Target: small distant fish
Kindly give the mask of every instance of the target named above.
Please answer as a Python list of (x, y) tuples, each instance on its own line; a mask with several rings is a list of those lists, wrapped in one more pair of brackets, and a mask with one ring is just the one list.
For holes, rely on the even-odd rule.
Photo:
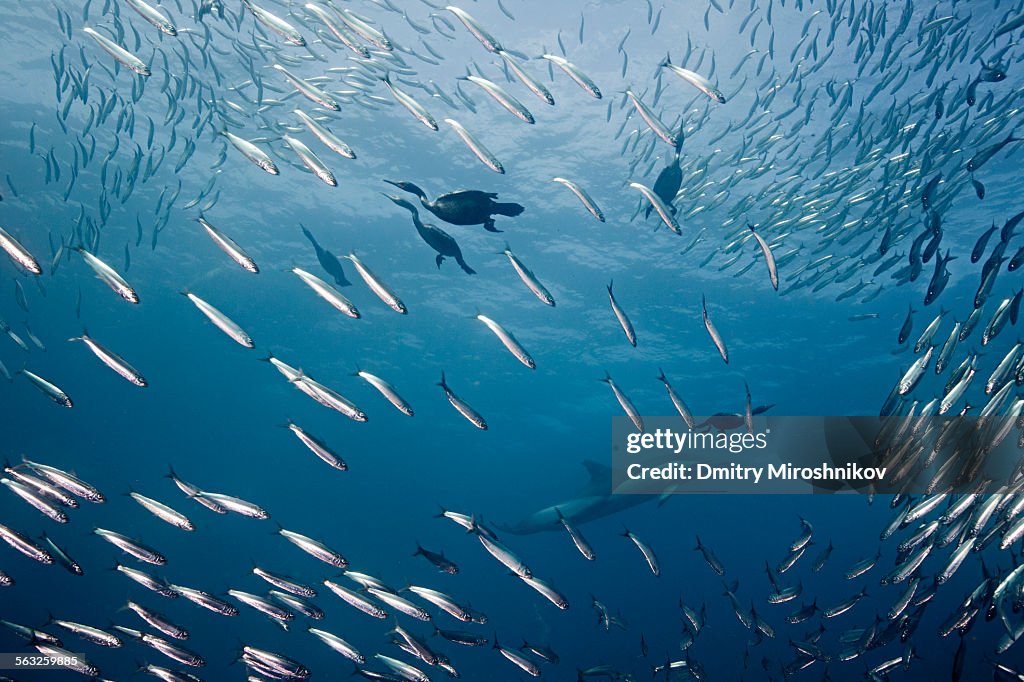
[(702, 294), (702, 312), (704, 324), (708, 333), (719, 352), (724, 362), (728, 365), (729, 359), (729, 354), (724, 342), (720, 334), (710, 318), (707, 311), (705, 298)]
[(488, 430), (488, 425), (486, 421), (475, 409), (453, 392), (446, 382), (445, 374), (442, 370), (441, 380), (437, 385), (443, 389), (447, 398), (452, 405), (458, 412), (479, 429), (484, 430)]
[(346, 258), (354, 265), (358, 273), (372, 292), (393, 310), (401, 314), (407, 314), (407, 309), (402, 300), (359, 259), (353, 251)]
[(245, 517), (260, 520), (265, 520), (271, 517), (267, 512), (257, 504), (231, 495), (206, 491), (198, 491), (195, 496), (215, 503), (227, 511), (238, 514)]
[(626, 528), (622, 534), (633, 542), (643, 555), (652, 573), (656, 576), (660, 576), (660, 566), (656, 556), (649, 546), (641, 540), (633, 533)]
[(24, 324), (26, 333), (30, 340), (36, 348), (40, 350), (45, 352), (46, 348), (42, 341), (35, 335), (29, 326), (27, 320)]
[(136, 386), (143, 387), (148, 386), (148, 382), (142, 374), (120, 356), (102, 345), (89, 336), (87, 330), (83, 330), (82, 336), (69, 338), (68, 341), (81, 341), (108, 367), (120, 376)]
[(628, 317), (615, 298), (613, 291), (613, 281), (607, 285), (607, 290), (610, 303), (612, 310), (628, 340), (633, 347), (637, 347), (637, 338), (632, 324)]
[(221, 133), (238, 151), (250, 161), (269, 174), (274, 175), (279, 175), (280, 171), (269, 155), (253, 143), (225, 130)]
[(777, 292), (779, 285), (779, 281), (776, 262), (772, 251), (769, 245), (765, 240), (755, 229), (754, 225), (748, 223), (748, 227), (758, 243), (761, 249), (767, 265), (772, 286)]
[(366, 662), (365, 656), (362, 654), (353, 646), (346, 641), (334, 634), (320, 629), (309, 627), (307, 631), (319, 639), (330, 648), (358, 664), (362, 664)]
[(682, 79), (696, 88), (713, 100), (721, 104), (726, 103), (726, 98), (717, 87), (712, 84), (708, 79), (692, 71), (672, 64), (670, 59), (667, 55), (661, 66), (667, 68)]
[(330, 565), (343, 569), (348, 568), (348, 561), (340, 554), (320, 542), (302, 534), (287, 530), (279, 526), (276, 532), (284, 537), (300, 549), (314, 557)]
[(323, 442), (290, 420), (288, 420), (286, 426), (299, 440), (304, 445), (320, 459), (332, 467), (339, 470), (344, 471), (348, 469), (347, 464)]
[(556, 302), (547, 289), (511, 250), (507, 242), (505, 248), (501, 253), (506, 255), (518, 275), (523, 282), (537, 298), (547, 305), (554, 307)]
[(504, 657), (515, 665), (521, 670), (532, 677), (540, 677), (541, 673), (540, 669), (537, 664), (515, 651), (501, 646), (497, 639), (496, 633), (491, 647), (499, 651)]
[(36, 374), (26, 369), (23, 369), (18, 372), (27, 378), (41, 391), (48, 397), (57, 404), (67, 408), (73, 408), (73, 403), (70, 397), (60, 388)]
[(717, 575), (724, 576), (726, 572), (724, 566), (719, 560), (712, 550), (702, 543), (698, 535), (696, 539), (697, 544), (694, 551), (700, 551), (705, 561)]
[(148, 511), (161, 520), (180, 529), (188, 531), (194, 531), (194, 526), (190, 520), (184, 515), (170, 507), (158, 501), (132, 490), (128, 495)]
[(24, 312), (28, 313), (29, 311), (28, 303), (26, 298), (24, 290), (19, 280), (15, 280), (15, 297), (17, 304), (21, 307)]
[(253, 259), (236, 243), (226, 235), (207, 221), (204, 217), (201, 216), (195, 219), (197, 220), (217, 246), (237, 264), (245, 270), (254, 274), (259, 274), (259, 268)]
[(125, 0), (128, 5), (147, 21), (167, 35), (174, 37), (179, 34), (172, 22), (160, 11), (142, 0)]
[(513, 335), (492, 319), (482, 314), (477, 314), (475, 318), (484, 323), (498, 338), (508, 351), (514, 355), (522, 364), (531, 369), (536, 369), (536, 363), (532, 357)]
[(555, 101), (549, 90), (545, 86), (524, 70), (517, 60), (503, 50), (498, 52), (508, 67), (525, 86), (533, 92), (536, 96), (550, 105), (554, 105)]
[(502, 50), (501, 44), (473, 17), (463, 10), (457, 7), (449, 5), (445, 9), (455, 15), (478, 41), (489, 51), (493, 53), (497, 53)]
[(92, 37), (101, 48), (117, 61), (132, 71), (143, 77), (149, 77), (151, 74), (149, 67), (139, 58), (124, 48), (90, 27), (83, 27), (83, 32)]
[(322, 143), (333, 151), (340, 155), (350, 159), (358, 158), (352, 148), (329, 130), (300, 109), (295, 109), (294, 112), (307, 127)]
[(682, 232), (674, 216), (673, 210), (668, 206), (664, 202), (652, 189), (641, 183), (635, 182), (630, 182), (629, 187), (639, 191), (650, 203), (653, 208), (668, 228), (677, 235), (681, 235)]
[(592, 216), (601, 222), (605, 222), (605, 217), (603, 213), (596, 203), (585, 190), (573, 181), (560, 177), (556, 177), (551, 180), (567, 187), (580, 201)]
[(22, 534), (0, 523), (0, 538), (13, 548), (28, 557), (41, 563), (49, 565), (55, 563), (52, 555), (46, 550), (37, 546)]
[(413, 556), (422, 556), (440, 571), (452, 575), (458, 574), (459, 570), (458, 566), (453, 562), (445, 557), (443, 553), (438, 553), (424, 548), (417, 543), (417, 548)]
[(1020, 141), (1024, 138), (1016, 138), (1012, 131), (1008, 136), (1001, 141), (987, 147), (974, 155), (966, 164), (966, 169), (970, 172), (975, 172), (979, 169), (1005, 146), (1013, 142)]
[(397, 391), (390, 383), (368, 372), (359, 369), (354, 375), (363, 379), (377, 390), (397, 409), (408, 416), (414, 416), (413, 410), (409, 404)]
[(680, 147), (680, 142), (676, 135), (669, 131), (667, 127), (654, 112), (651, 108), (647, 105), (635, 94), (630, 90), (626, 89), (625, 93), (632, 102), (638, 113), (651, 130), (661, 139), (674, 148)]
[(302, 47), (306, 45), (306, 41), (294, 26), (272, 13), (256, 5), (250, 0), (242, 0), (242, 4), (249, 9), (258, 22), (279, 35), (291, 44)]
[(293, 74), (284, 67), (276, 63), (271, 66), (285, 77), (285, 79), (303, 96), (329, 110), (340, 111), (341, 108), (337, 101), (327, 92), (313, 85)]
[(570, 536), (575, 546), (586, 559), (592, 561), (596, 558), (595, 552), (579, 530), (569, 522), (557, 506), (555, 509), (560, 523)]
[(564, 58), (556, 55), (548, 54), (543, 54), (542, 57), (561, 69), (586, 92), (596, 99), (601, 99), (602, 95), (601, 91), (591, 78), (575, 65)]
[(328, 302), (336, 309), (348, 316), (357, 319), (361, 317), (360, 312), (351, 301), (322, 279), (298, 267), (294, 267), (290, 270), (296, 275), (319, 296)]
[(487, 79), (481, 77), (469, 75), (467, 76), (459, 77), (459, 80), (467, 80), (479, 86), (505, 109), (524, 122), (530, 124), (535, 124), (535, 119), (532, 113), (527, 109), (525, 105), (514, 96), (499, 85)]
[(76, 247), (75, 251), (79, 253), (94, 272), (96, 276), (122, 298), (132, 304), (138, 304), (140, 300), (137, 293), (125, 279), (106, 263), (93, 254), (81, 247)]
[(29, 251), (17, 240), (1, 227), (0, 230), (0, 246), (15, 263), (31, 273), (37, 275), (42, 274), (42, 269), (39, 264)]
[(503, 175), (505, 171), (503, 166), (493, 153), (489, 150), (471, 133), (459, 122), (450, 118), (443, 119), (456, 133), (463, 142), (473, 153), (479, 160), (492, 170)]
[(285, 134), (282, 139), (299, 157), (303, 164), (318, 178), (326, 184), (332, 187), (337, 187), (338, 183), (336, 178), (332, 171), (303, 142), (295, 138)]
[(439, 128), (433, 116), (418, 102), (415, 99), (392, 83), (389, 76), (385, 75), (380, 79), (390, 91), (396, 100), (414, 116), (418, 120), (433, 131), (438, 131)]
[(299, 596), (310, 598), (315, 597), (317, 592), (314, 588), (304, 585), (289, 577), (274, 573), (256, 566), (252, 567), (252, 573), (256, 575), (272, 585), (280, 589)]
[(254, 348), (255, 344), (249, 335), (236, 323), (219, 310), (204, 300), (189, 291), (185, 290), (180, 293), (185, 296), (219, 329), (240, 345), (250, 349)]
[(601, 381), (609, 385), (616, 399), (638, 431), (644, 432), (644, 422), (639, 412), (635, 407), (632, 402), (619, 388), (612, 379), (606, 370), (605, 377)]
[(147, 546), (120, 533), (102, 528), (95, 528), (93, 532), (97, 535), (140, 561), (161, 566), (166, 564), (167, 560), (163, 554)]

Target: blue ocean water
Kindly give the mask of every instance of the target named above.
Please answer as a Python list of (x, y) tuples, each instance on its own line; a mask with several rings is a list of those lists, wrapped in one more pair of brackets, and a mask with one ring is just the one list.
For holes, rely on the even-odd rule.
[[(379, 672), (378, 652), (427, 668), (389, 643), (389, 626), (344, 604), (319, 583), (340, 574), (275, 535), (276, 523), (329, 544), (360, 570), (398, 588), (410, 583), (438, 589), (488, 615), (487, 625), (461, 624), (433, 608), (438, 628), (472, 630), (507, 646), (548, 643), (561, 657), (557, 665), (539, 662), (544, 679), (577, 679), (578, 671), (608, 665), (604, 679), (650, 679), (652, 666), (685, 659), (701, 680), (777, 679), (820, 624), (822, 659), (793, 679), (865, 680), (866, 671), (913, 648), (918, 657), (888, 673), (889, 680), (949, 678), (960, 637), (938, 632), (987, 575), (993, 578), (979, 611), (964, 629), (964, 680), (988, 679), (996, 662), (1024, 668), (1019, 648), (994, 652), (1007, 627), (990, 611), (991, 591), (1018, 564), (1020, 543), (974, 552), (928, 604), (909, 642), (880, 640), (852, 661), (838, 661), (841, 634), (881, 622), (904, 588), (877, 583), (898, 563), (896, 547), (917, 525), (880, 544), (879, 535), (895, 514), (888, 497), (675, 495), (578, 525), (598, 556), (586, 562), (560, 527), (520, 536), (499, 529), (574, 496), (588, 483), (585, 461), (609, 465), (611, 418), (623, 412), (603, 378), (608, 371), (644, 416), (675, 414), (657, 377), (661, 368), (695, 414), (742, 413), (746, 394), (776, 415), (874, 415), (915, 357), (913, 344), (941, 309), (947, 310), (931, 341), (937, 356), (954, 325), (971, 315), (985, 260), (969, 262), (978, 236), (1019, 212), (1016, 145), (1009, 143), (972, 175), (964, 164), (1014, 131), (1019, 119), (1019, 3), (710, 2), (471, 2), (462, 6), (553, 93), (553, 107), (532, 95), (449, 11), (422, 1), (338, 3), (385, 32), (395, 48), (361, 57), (339, 43), (301, 3), (266, 2), (259, 6), (296, 26), (308, 47), (288, 44), (237, 1), (225, 0), (223, 18), (190, 2), (161, 4), (179, 36), (162, 35), (125, 1), (60, 2), (6, 7), (0, 225), (37, 257), (45, 272), (36, 278), (4, 259), (0, 315), (30, 350), (0, 337), (0, 358), (14, 379), (3, 383), (4, 455), (14, 465), (23, 457), (73, 471), (106, 493), (106, 504), (83, 503), (59, 526), (3, 490), (0, 522), (34, 539), (44, 531), (85, 568), (79, 577), (0, 547), (0, 569), (17, 583), (0, 591), (0, 618), (52, 632), (114, 679), (136, 678), (139, 663), (183, 667), (138, 642), (104, 650), (45, 624), (49, 616), (104, 628), (145, 625), (123, 605), (130, 598), (186, 627), (206, 680), (244, 679), (237, 652), (245, 645), (287, 654), (322, 679), (346, 679), (353, 665), (304, 631), (318, 626), (350, 641)], [(230, 618), (148, 592), (111, 568), (116, 560), (221, 596), (230, 588), (265, 594), (253, 564), (317, 585), (324, 621), (296, 617), (287, 632), (250, 607)], [(432, 197), (460, 188), (482, 189), (526, 208), (519, 217), (496, 216), (499, 235), (419, 213), (455, 238), (475, 276), (436, 256), (385, 192), (417, 200), (383, 181), (415, 181)], [(981, 337), (1000, 304), (1021, 288), (1003, 263), (976, 327), (937, 376), (933, 362), (897, 413), (921, 413), (965, 358), (976, 354), (977, 375), (964, 400), (977, 413), (991, 399), (982, 386), (1018, 339), (1009, 327), (983, 345)], [(408, 316), (392, 312), (343, 261), (360, 320), (343, 317), (287, 270), (298, 266), (329, 280), (299, 225), (339, 257), (354, 251), (407, 304)], [(638, 93), (671, 131), (682, 130), (682, 186), (673, 201), (682, 236), (672, 234), (628, 183), (651, 185), (676, 152), (654, 135), (622, 93)], [(488, 555), (472, 533), (436, 515), (440, 507), (475, 515), (571, 604), (560, 611)], [(465, 679), (526, 679), (526, 674), (490, 647), (468, 648), (431, 636), (432, 626), (399, 615), (400, 623), (444, 653)], [(370, 418), (361, 424), (316, 404), (261, 359), (270, 353), (353, 400)], [(935, 303), (923, 304), (936, 258), (912, 281), (898, 274), (922, 231), (938, 234), (951, 276)], [(258, 503), (271, 520), (213, 514), (186, 497), (165, 476), (171, 468), (198, 487)], [(804, 585), (796, 601), (769, 605), (765, 562), (775, 569), (801, 531), (801, 517), (813, 525), (812, 545), (781, 582)], [(719, 556), (742, 607), (752, 606), (777, 634), (771, 639), (741, 625), (717, 576), (694, 550), (696, 535)], [(114, 374), (74, 338), (84, 330), (143, 372), (150, 386), (141, 390)], [(114, 529), (162, 551), (166, 567), (140, 565), (90, 532), (95, 527)], [(133, 284), (142, 302), (130, 306), (96, 278), (74, 246), (94, 252)], [(255, 350), (236, 345), (180, 294), (187, 289), (210, 302), (252, 335)], [(145, 80), (120, 67), (81, 29), (94, 26), (149, 64)], [(237, 242), (261, 267), (256, 276), (233, 264), (194, 220), (201, 215)], [(528, 126), (460, 75), (481, 74), (516, 96), (537, 120)], [(829, 608), (867, 587), (868, 596), (847, 614), (790, 625), (783, 619), (801, 603)], [(335, 94), (342, 110), (334, 114), (295, 94), (274, 63)], [(318, 117), (358, 155), (346, 160), (318, 142), (291, 112), (297, 107)], [(328, 444), (350, 467), (341, 473), (320, 462), (283, 425), (289, 418)], [(164, 502), (193, 519), (192, 534), (163, 523), (126, 496), (131, 489)], [(301, 138), (338, 177), (335, 189), (305, 171), (281, 134)], [(463, 123), (502, 162), (504, 175), (488, 170), (441, 119)], [(438, 120), (437, 133), (415, 120), (375, 77), (385, 73)], [(389, 380), (416, 411), (405, 417), (353, 373), (360, 368)], [(512, 332), (537, 362), (527, 370), (475, 316), (482, 312)], [(225, 141), (222, 130), (252, 141), (277, 162), (281, 176), (266, 174)], [(501, 252), (506, 243), (552, 293), (556, 306), (537, 301)], [(716, 84), (727, 102), (717, 103), (662, 66), (665, 56)], [(75, 403), (63, 410), (17, 374), (23, 367), (58, 385)], [(488, 420), (480, 431), (451, 407), (438, 383), (442, 370), (451, 389)], [(602, 89), (598, 100), (540, 55), (563, 55)], [(746, 223), (754, 223), (780, 261), (777, 293)], [(703, 629), (684, 652), (681, 602), (707, 614)], [(458, 576), (441, 573), (413, 553), (418, 542), (458, 563)], [(607, 301), (608, 282), (636, 330), (637, 348), (629, 345)], [(947, 563), (953, 547), (936, 548), (920, 570), (922, 592)], [(585, 187), (607, 218), (597, 222), (555, 176)], [(701, 296), (731, 355), (724, 364), (701, 322)], [(661, 576), (653, 576), (624, 527), (648, 544), (660, 560)], [(79, 678), (67, 671), (0, 671), (18, 680)], [(852, 581), (843, 573), (878, 550), (878, 565)], [(1, 630), (0, 652), (31, 651), (17, 635)], [(830, 541), (836, 549), (820, 573), (809, 565)], [(896, 343), (909, 305), (915, 312), (909, 342)], [(601, 628), (595, 598), (622, 624)], [(937, 173), (942, 176), (926, 211), (921, 200)], [(1012, 235), (1004, 241), (1007, 261), (1021, 245)], [(996, 412), (1010, 415), (1017, 387)]]

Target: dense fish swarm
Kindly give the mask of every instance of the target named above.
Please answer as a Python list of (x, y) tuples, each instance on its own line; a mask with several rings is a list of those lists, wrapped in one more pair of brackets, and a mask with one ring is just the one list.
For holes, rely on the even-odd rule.
[[(1024, 345), (1014, 334), (1024, 290), (1021, 198), (1007, 172), (1021, 119), (1024, 2), (831, 0), (588, 3), (582, 9), (531, 0), (479, 0), (467, 9), (431, 1), (58, 0), (9, 7), (0, 31), (11, 57), (3, 135), (6, 185), (0, 193), (0, 247), (14, 294), (2, 310), (0, 372), (7, 422), (0, 530), (0, 651), (18, 646), (83, 677), (125, 679), (137, 671), (171, 682), (200, 679), (183, 668), (208, 668), (210, 679), (295, 680), (336, 675), (342, 658), (370, 680), (491, 679), (887, 679), (1024, 680), (1019, 638), (1024, 637), (1024, 459), (1013, 461), (999, 491), (963, 485), (976, 462), (961, 441), (988, 453), (1006, 442), (1024, 448)], [(682, 533), (636, 514), (620, 532), (593, 522), (653, 498), (612, 493), (606, 468), (587, 460), (591, 484), (511, 526), (488, 522), (509, 492), (495, 478), (473, 514), (440, 509), (438, 521), (419, 522), (438, 490), (459, 490), (462, 464), (440, 461), (418, 470), (417, 493), (378, 473), (399, 455), (388, 437), (416, 423), (413, 444), (477, 453), (474, 437), (535, 446), (530, 418), (573, 421), (547, 404), (595, 404), (644, 431), (644, 414), (677, 413), (690, 429), (745, 430), (774, 405), (754, 405), (750, 397), (801, 381), (788, 369), (825, 351), (829, 370), (862, 362), (834, 337), (869, 346), (860, 329), (885, 325), (888, 387), (876, 410), (903, 492), (853, 499), (891, 510), (875, 547), (851, 547), (810, 512), (783, 515), (797, 536), (768, 550), (758, 532), (778, 520), (746, 513), (739, 553), (717, 536), (692, 498)], [(189, 307), (188, 324), (136, 323), (149, 306), (182, 304), (177, 292), (235, 344), (221, 344)], [(285, 385), (348, 419), (304, 403), (272, 408), (290, 437), (253, 417)], [(193, 394), (219, 407), (169, 413), (147, 402), (154, 395)], [(699, 423), (691, 408), (713, 382), (734, 406)], [(272, 463), (250, 457), (229, 432), (240, 422), (275, 450)], [(202, 453), (184, 475), (152, 476), (151, 459), (183, 459), (182, 446)], [(299, 365), (301, 343), (344, 357), (328, 369)], [(784, 318), (804, 314), (815, 340), (782, 333)], [(308, 534), (273, 524), (304, 515), (323, 522)], [(847, 390), (812, 370), (807, 394)], [(841, 312), (839, 327), (809, 321), (823, 303)], [(374, 496), (354, 514), (337, 512), (355, 489)], [(266, 499), (237, 482), (239, 470), (258, 471)], [(48, 49), (53, 85), (27, 75)], [(824, 398), (792, 404), (786, 410), (835, 410)], [(128, 384), (85, 365), (83, 347)], [(149, 425), (148, 443), (124, 436), (137, 419)], [(592, 579), (606, 561), (618, 567), (614, 584)], [(555, 381), (582, 363), (588, 381)], [(520, 536), (558, 531), (559, 546)], [(564, 359), (552, 350), (564, 331), (572, 347)], [(97, 596), (110, 580), (120, 603)], [(296, 576), (272, 569), (287, 555)], [(643, 285), (669, 271), (670, 287)]]

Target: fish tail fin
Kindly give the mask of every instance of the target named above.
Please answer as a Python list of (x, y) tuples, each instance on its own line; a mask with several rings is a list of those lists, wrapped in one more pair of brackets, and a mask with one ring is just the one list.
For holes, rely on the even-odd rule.
[(668, 383), (667, 378), (662, 368), (659, 367), (659, 375), (656, 379), (666, 384)]
[(442, 370), (441, 375), (441, 380), (436, 385), (440, 386), (443, 388), (447, 389), (445, 374), (444, 370)]
[(416, 544), (416, 551), (411, 555), (414, 556), (419, 556), (424, 555), (424, 550), (422, 546), (417, 541)]
[(268, 350), (265, 357), (259, 357), (258, 360), (265, 362), (271, 362), (275, 357), (272, 352)]
[(447, 514), (448, 510), (444, 507), (442, 505), (438, 505), (439, 511), (438, 513), (434, 515), (434, 518), (441, 518), (443, 517)]
[(670, 54), (667, 51), (664, 58), (659, 64), (659, 68), (662, 68), (666, 66), (670, 66), (671, 64)]
[(699, 551), (703, 549), (703, 546), (699, 537), (699, 535), (696, 536), (696, 546), (693, 551)]
[(598, 380), (605, 383), (609, 383), (611, 382), (611, 378), (609, 373), (605, 369), (605, 377), (601, 379)]

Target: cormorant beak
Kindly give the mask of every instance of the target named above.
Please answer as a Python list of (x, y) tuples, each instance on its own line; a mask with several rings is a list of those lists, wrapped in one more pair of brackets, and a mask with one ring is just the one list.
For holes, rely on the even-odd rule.
[(400, 188), (401, 189), (403, 183), (396, 181), (386, 180), (385, 178), (384, 182)]

